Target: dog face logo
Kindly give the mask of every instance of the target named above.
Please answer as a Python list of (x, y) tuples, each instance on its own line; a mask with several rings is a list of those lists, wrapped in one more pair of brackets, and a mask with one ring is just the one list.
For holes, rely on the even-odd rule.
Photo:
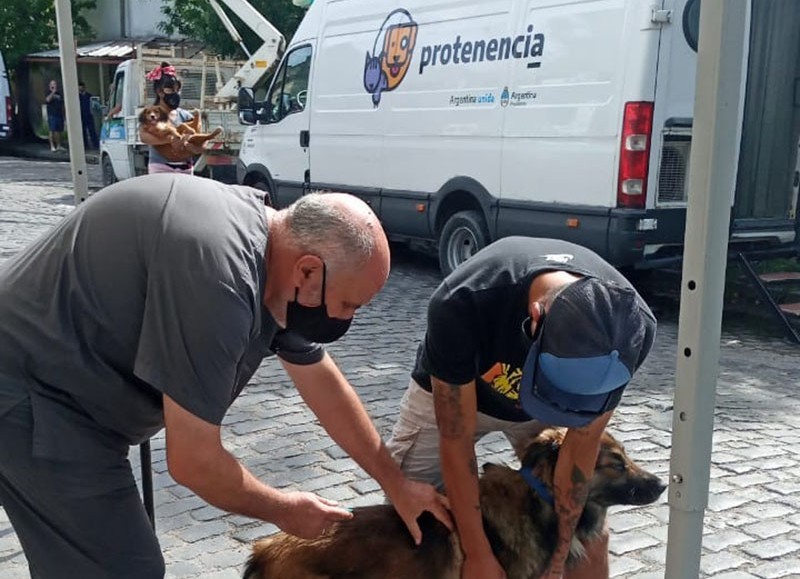
[[(367, 52), (364, 73), (364, 86), (367, 92), (371, 94), (374, 106), (379, 106), (382, 92), (394, 90), (402, 82), (410, 66), (416, 39), (418, 26), (405, 9), (396, 9), (390, 13), (384, 21), (379, 30), (374, 43), (372, 53)], [(378, 53), (379, 41), (382, 48)]]

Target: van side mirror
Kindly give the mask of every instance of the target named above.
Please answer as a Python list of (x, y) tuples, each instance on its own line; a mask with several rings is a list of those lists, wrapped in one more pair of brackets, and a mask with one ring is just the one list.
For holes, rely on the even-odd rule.
[(248, 87), (244, 87), (239, 89), (237, 97), (237, 103), (239, 122), (246, 125), (252, 125), (256, 124), (256, 115), (255, 111), (256, 105), (253, 89)]

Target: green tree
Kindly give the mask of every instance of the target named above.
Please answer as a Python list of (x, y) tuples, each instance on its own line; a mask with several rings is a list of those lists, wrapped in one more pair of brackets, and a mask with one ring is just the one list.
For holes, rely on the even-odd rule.
[[(9, 69), (15, 69), (23, 57), (28, 53), (55, 48), (58, 44), (55, 5), (54, 0), (0, 0), (0, 46)], [(90, 39), (94, 32), (82, 14), (96, 7), (96, 0), (71, 0), (74, 36), (80, 40)]]
[[(176, 33), (202, 42), (220, 56), (241, 58), (245, 56), (237, 44), (233, 41), (207, 0), (168, 0), (162, 8), (165, 19), (159, 26), (167, 34), (171, 35)], [(262, 14), (289, 40), (302, 19), (305, 11), (293, 5), (291, 0), (248, 0), (251, 5)], [(242, 37), (247, 48), (252, 53), (263, 43), (234, 13), (224, 7), (224, 2), (220, 2)]]

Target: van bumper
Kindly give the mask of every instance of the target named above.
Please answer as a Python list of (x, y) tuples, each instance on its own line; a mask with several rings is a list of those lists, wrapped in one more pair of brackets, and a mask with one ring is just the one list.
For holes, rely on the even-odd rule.
[(686, 216), (686, 208), (654, 209), (645, 210), (616, 208), (611, 210), (608, 231), (608, 253), (610, 262), (623, 267), (633, 267), (645, 269), (667, 265), (669, 261), (679, 260), (682, 254)]
[(11, 137), (12, 135), (11, 126), (7, 124), (0, 124), (0, 139), (7, 139)]
[[(608, 260), (617, 266), (644, 269), (667, 267), (680, 263), (682, 259), (686, 222), (686, 208), (670, 208), (645, 210), (623, 209), (612, 209), (609, 220), (608, 237)], [(780, 255), (797, 254), (800, 250), (800, 237), (797, 233), (798, 222), (789, 220), (742, 220), (734, 223), (729, 241), (729, 252), (742, 252)]]

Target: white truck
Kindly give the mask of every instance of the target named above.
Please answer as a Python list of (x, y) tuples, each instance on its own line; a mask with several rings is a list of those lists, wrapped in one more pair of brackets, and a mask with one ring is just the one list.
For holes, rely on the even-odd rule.
[[(456, 3), (439, 0), (315, 0), (294, 36), (263, 102), (255, 102), (251, 91), (241, 91), (239, 118), (249, 126), (241, 145), (237, 181), (267, 189), (279, 208), (312, 189), (354, 192), (372, 205), (391, 238), (437, 250), (445, 274), (492, 240), (512, 234), (559, 238), (586, 245), (620, 267), (650, 268), (680, 260), (684, 236), (696, 71), (700, 0), (466, 0)], [(800, 75), (800, 2), (749, 1), (749, 50), (740, 139), (735, 145), (739, 155), (739, 177), (730, 186), (732, 204), (718, 210), (732, 213), (731, 248), (796, 251), (798, 239), (796, 178), (800, 116), (797, 79)]]
[(139, 138), (139, 125), (138, 116), (142, 108), (154, 102), (151, 83), (145, 80), (145, 74), (163, 61), (169, 61), (177, 70), (182, 82), (182, 107), (188, 110), (199, 109), (203, 118), (204, 129), (222, 126), (224, 132), (221, 137), (208, 143), (196, 165), (197, 172), (207, 169), (216, 177), (213, 173), (231, 166), (237, 154), (242, 131), (237, 127), (236, 111), (215, 105), (212, 101), (215, 91), (208, 72), (218, 69), (232, 75), (238, 65), (234, 63), (220, 63), (203, 56), (193, 59), (180, 59), (159, 54), (153, 55), (140, 48), (136, 59), (127, 60), (119, 64), (114, 74), (111, 110), (117, 112), (102, 124), (100, 139), (100, 160), (104, 185), (146, 173), (149, 149)]
[[(209, 141), (195, 164), (195, 173), (204, 174), (221, 181), (235, 182), (235, 165), (244, 128), (238, 121), (236, 108), (238, 91), (241, 87), (252, 87), (261, 82), (277, 63), (286, 42), (280, 32), (245, 0), (220, 0), (236, 13), (264, 42), (245, 62), (218, 59), (201, 53), (192, 58), (177, 58), (164, 49), (149, 49), (141, 45), (137, 50), (137, 57), (120, 63), (115, 71), (110, 109), (116, 113), (102, 125), (100, 139), (100, 160), (104, 185), (123, 179), (147, 173), (149, 147), (139, 139), (138, 116), (142, 108), (155, 101), (151, 83), (145, 80), (145, 74), (166, 60), (176, 68), (182, 84), (181, 95), (181, 107), (190, 110), (196, 107), (200, 112), (204, 130), (210, 131), (219, 126), (224, 130), (219, 138)], [(233, 38), (241, 43), (241, 38), (216, 0), (208, 0)]]

